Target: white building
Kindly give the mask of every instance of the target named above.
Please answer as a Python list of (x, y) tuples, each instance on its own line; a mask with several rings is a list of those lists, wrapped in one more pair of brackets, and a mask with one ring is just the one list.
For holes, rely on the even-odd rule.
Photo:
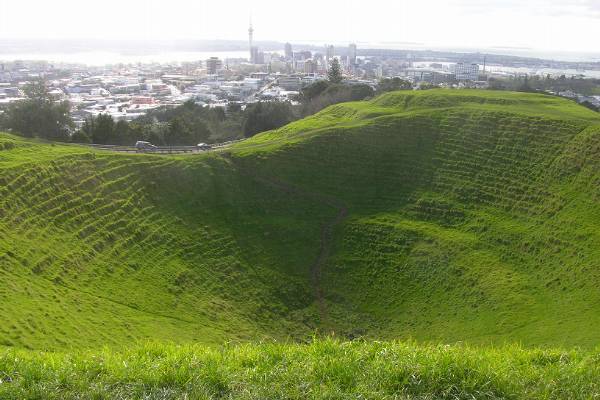
[(260, 87), (262, 83), (262, 80), (257, 78), (244, 78), (243, 82), (244, 86), (246, 86), (250, 88), (252, 90), (258, 90)]
[(299, 91), (302, 86), (301, 82), (301, 78), (298, 76), (279, 76), (278, 79), (278, 85), (284, 89), (290, 91)]
[(477, 81), (479, 76), (479, 65), (475, 63), (470, 64), (462, 63), (458, 63), (450, 67), (453, 73), (454, 72), (456, 80), (461, 81)]

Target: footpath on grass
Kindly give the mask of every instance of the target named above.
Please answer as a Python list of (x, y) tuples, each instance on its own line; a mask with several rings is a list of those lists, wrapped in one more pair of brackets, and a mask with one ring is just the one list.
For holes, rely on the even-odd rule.
[[(340, 225), (348, 215), (348, 207), (339, 200), (333, 197), (320, 193), (307, 190), (284, 181), (276, 177), (269, 177), (259, 174), (254, 170), (246, 165), (243, 168), (236, 164), (240, 173), (247, 176), (256, 181), (275, 188), (289, 194), (299, 196), (310, 199), (335, 209), (336, 213), (334, 218), (323, 223), (320, 230), (319, 251), (317, 256), (310, 268), (311, 282), (315, 299), (318, 305), (320, 321), (322, 326), (327, 326), (328, 316), (324, 290), (322, 283), (323, 268), (330, 255), (336, 227)], [(224, 152), (222, 156), (235, 164), (237, 160), (228, 152)]]

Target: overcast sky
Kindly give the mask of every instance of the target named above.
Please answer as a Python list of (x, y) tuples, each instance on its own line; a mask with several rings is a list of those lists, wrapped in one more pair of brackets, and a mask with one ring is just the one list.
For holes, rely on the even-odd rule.
[(161, 38), (172, 39), (246, 39), (250, 14), (254, 23), (256, 39), (298, 42), (336, 43), (413, 42), (433, 46), (472, 47), (517, 47), (563, 51), (600, 52), (600, 0), (401, 0), (379, 1), (351, 0), (302, 0), (298, 1), (272, 0), (245, 1), (241, 0), (103, 0), (99, 1), (75, 0), (0, 0), (0, 38), (72, 38), (145, 39)]

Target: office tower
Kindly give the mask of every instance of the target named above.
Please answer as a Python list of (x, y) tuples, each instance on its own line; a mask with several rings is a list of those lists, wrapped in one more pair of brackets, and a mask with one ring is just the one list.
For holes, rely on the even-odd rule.
[(249, 37), (249, 44), (250, 58), (250, 62), (253, 63), (252, 58), (253, 60), (253, 47), (254, 49), (253, 42), (253, 37), (254, 31), (253, 27), (251, 19), (248, 31)]
[(356, 44), (351, 44), (349, 45), (349, 49), (348, 60), (349, 66), (353, 66), (356, 65), (357, 59), (357, 48)]
[(293, 60), (293, 49), (291, 44), (290, 43), (286, 43), (285, 46), (285, 58), (288, 62), (289, 61)]
[(217, 57), (211, 57), (206, 61), (207, 73), (211, 75), (215, 75), (219, 72), (218, 71), (222, 69), (222, 61)]

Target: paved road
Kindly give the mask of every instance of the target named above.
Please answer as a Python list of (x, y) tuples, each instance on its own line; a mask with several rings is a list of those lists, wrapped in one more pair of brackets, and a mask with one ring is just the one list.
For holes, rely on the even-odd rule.
[(212, 144), (210, 150), (203, 150), (195, 146), (160, 146), (153, 150), (140, 151), (133, 146), (106, 145), (94, 144), (81, 144), (81, 145), (93, 148), (99, 150), (127, 153), (165, 154), (186, 154), (203, 153), (207, 151), (223, 149), (240, 142), (246, 139), (242, 139), (240, 140), (231, 141), (220, 143)]

